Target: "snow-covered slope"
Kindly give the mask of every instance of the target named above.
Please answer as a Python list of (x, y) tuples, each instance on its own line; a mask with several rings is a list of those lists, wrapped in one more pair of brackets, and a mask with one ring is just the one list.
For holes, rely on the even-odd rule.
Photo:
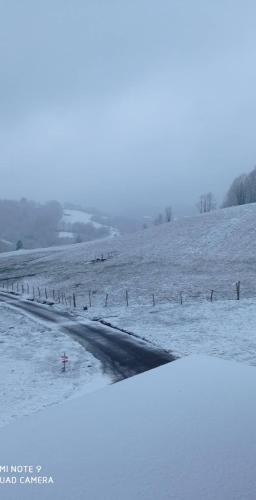
[[(185, 294), (204, 293), (209, 289), (213, 288), (227, 298), (233, 294), (233, 284), (237, 279), (242, 279), (242, 293), (247, 296), (256, 295), (256, 204), (232, 208), (193, 217), (180, 218), (172, 223), (154, 227), (112, 240), (107, 240), (51, 249), (5, 254), (0, 255), (0, 278), (25, 277), (28, 272), (35, 273), (35, 280), (47, 285), (54, 283), (66, 289), (76, 285), (78, 295), (85, 296), (89, 289), (101, 292), (111, 292), (112, 301), (121, 302), (120, 290), (130, 289), (131, 300), (148, 302), (153, 292), (157, 294), (167, 292), (173, 295), (182, 290)], [(96, 266), (89, 262), (102, 254), (107, 259)]]
[[(34, 472), (7, 473), (1, 470), (1, 478), (16, 477), (17, 484), (1, 484), (2, 497), (6, 500), (44, 500), (48, 499), (67, 500), (254, 500), (256, 488), (256, 447), (255, 430), (256, 408), (255, 396), (256, 384), (256, 372), (254, 368), (210, 358), (188, 357), (119, 383), (82, 398), (78, 398), (25, 419), (0, 431), (2, 465), (31, 465)], [(46, 477), (50, 484), (30, 484), (31, 478)]]
[(62, 217), (63, 222), (73, 224), (77, 222), (83, 223), (86, 224), (90, 222), (94, 223), (92, 220), (93, 215), (83, 211), (77, 210), (69, 210), (65, 209), (64, 211), (63, 218)]
[(0, 252), (4, 252), (14, 250), (15, 246), (12, 242), (9, 241), (4, 239), (0, 239)]
[(98, 222), (94, 220), (94, 214), (86, 212), (81, 210), (69, 209), (64, 209), (63, 216), (61, 220), (60, 225), (61, 231), (59, 231), (59, 238), (65, 239), (69, 238), (71, 239), (75, 238), (72, 228), (73, 225), (77, 223), (84, 224), (90, 224), (96, 229), (104, 229), (108, 231), (109, 237), (116, 237), (119, 233), (117, 229), (111, 226), (105, 225)]
[[(181, 355), (193, 352), (212, 354), (256, 364), (256, 349), (253, 335), (256, 305), (256, 204), (215, 211), (209, 214), (182, 218), (171, 223), (152, 227), (126, 236), (84, 244), (27, 252), (2, 254), (0, 258), (0, 281), (8, 278), (10, 284), (18, 279), (49, 290), (58, 288), (64, 291), (68, 297), (75, 292), (79, 313), (91, 317), (101, 317), (114, 324), (132, 331), (172, 350)], [(236, 301), (236, 289), (234, 284), (241, 280), (241, 301)], [(86, 312), (82, 308), (89, 305), (89, 291), (92, 307)], [(126, 301), (126, 290), (128, 291), (129, 308)], [(213, 303), (209, 302), (213, 289)]]

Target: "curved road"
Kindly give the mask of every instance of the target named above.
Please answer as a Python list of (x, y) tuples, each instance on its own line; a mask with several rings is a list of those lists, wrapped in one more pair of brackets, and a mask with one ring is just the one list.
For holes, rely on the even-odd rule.
[(172, 354), (130, 334), (121, 332), (117, 330), (97, 324), (85, 324), (75, 320), (73, 316), (67, 312), (61, 312), (54, 309), (49, 306), (40, 304), (32, 301), (22, 299), (21, 297), (7, 293), (0, 292), (0, 301), (13, 306), (18, 309), (25, 311), (37, 318), (51, 323), (57, 325), (80, 343), (95, 357), (100, 360), (104, 372), (111, 376), (113, 382), (118, 381), (167, 363), (175, 359)]

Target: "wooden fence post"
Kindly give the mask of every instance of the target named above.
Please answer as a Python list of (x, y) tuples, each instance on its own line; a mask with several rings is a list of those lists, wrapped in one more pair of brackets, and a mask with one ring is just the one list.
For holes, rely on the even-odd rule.
[(108, 303), (108, 294), (107, 292), (105, 299), (105, 307), (107, 307)]
[(183, 296), (181, 291), (180, 293), (180, 303), (182, 306), (183, 302)]
[(152, 294), (153, 306), (155, 306), (155, 297), (154, 293)]
[(91, 291), (90, 289), (88, 293), (89, 299), (89, 307), (92, 307), (91, 292)]
[(76, 297), (74, 292), (73, 294), (73, 305), (75, 309), (76, 307)]
[(129, 305), (129, 299), (128, 290), (126, 290), (126, 302), (127, 308)]
[(214, 290), (211, 290), (210, 301), (213, 302), (213, 298)]
[(236, 282), (236, 290), (237, 300), (240, 300), (240, 281)]

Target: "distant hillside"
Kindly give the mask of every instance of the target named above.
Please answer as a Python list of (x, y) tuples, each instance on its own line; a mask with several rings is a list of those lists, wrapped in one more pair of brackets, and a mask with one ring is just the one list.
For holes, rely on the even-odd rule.
[(18, 249), (28, 249), (48, 247), (65, 244), (78, 243), (105, 238), (111, 238), (119, 234), (119, 230), (115, 228), (102, 216), (96, 212), (88, 212), (84, 210), (76, 208), (64, 209), (58, 202), (54, 201), (42, 204), (27, 200), (23, 198), (19, 201), (13, 200), (0, 200), (0, 252)]
[[(37, 252), (38, 262), (36, 256), (29, 266), (30, 272), (35, 273), (35, 283), (39, 282), (46, 286), (50, 283), (70, 291), (74, 286), (82, 301), (88, 294), (88, 290), (97, 290), (96, 299), (102, 304), (105, 292), (111, 293), (111, 303), (123, 303), (124, 290), (129, 289), (132, 303), (149, 302), (154, 292), (158, 297), (172, 297), (181, 291), (190, 296), (207, 295), (212, 288), (225, 297), (232, 297), (236, 281), (241, 279), (243, 295), (247, 296), (256, 295), (256, 204), (242, 206), (218, 210), (207, 214), (181, 218), (177, 220), (120, 237), (105, 239), (64, 248)], [(7, 256), (9, 267), (17, 277), (16, 266), (24, 268), (27, 259), (31, 261), (31, 253), (19, 256), (15, 254)], [(5, 257), (1, 259), (2, 275), (4, 278)], [(94, 264), (93, 261), (102, 256), (107, 260)], [(11, 278), (12, 271), (7, 275)]]
[(62, 243), (79, 242), (79, 243), (104, 238), (113, 237), (118, 235), (119, 231), (113, 227), (96, 221), (96, 216), (83, 210), (73, 209), (64, 209), (62, 218), (59, 224), (59, 228), (58, 237)]
[(13, 200), (0, 200), (0, 251), (5, 251), (8, 249), (15, 249), (18, 243), (18, 248), (27, 248), (48, 247), (57, 243), (56, 234), (56, 228), (62, 216), (62, 207), (58, 202), (53, 201), (43, 204), (37, 203), (24, 198), (19, 201)]
[(11, 251), (15, 249), (14, 244), (11, 242), (6, 240), (0, 239), (0, 252), (4, 252)]

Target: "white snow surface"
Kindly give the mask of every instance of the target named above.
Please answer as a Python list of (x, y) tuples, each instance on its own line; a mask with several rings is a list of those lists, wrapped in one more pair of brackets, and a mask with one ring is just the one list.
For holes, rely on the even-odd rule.
[[(55, 500), (218, 500), (254, 500), (256, 488), (256, 439), (255, 431), (256, 409), (255, 395), (256, 387), (256, 372), (254, 368), (236, 363), (205, 357), (193, 356), (182, 359), (111, 386), (94, 393), (48, 409), (34, 416), (30, 416), (0, 431), (2, 465), (20, 464), (33, 466), (42, 465), (42, 471), (39, 475), (53, 478), (54, 484), (35, 485), (28, 484), (0, 485), (4, 500), (45, 500), (51, 498)], [(18, 484), (21, 477), (31, 477), (31, 474), (16, 474)], [(9, 476), (1, 472), (2, 477)]]
[(91, 223), (96, 227), (101, 227), (101, 225), (93, 221), (92, 220), (93, 214), (78, 210), (69, 210), (65, 209), (63, 215), (62, 220), (64, 223), (68, 223), (72, 224), (77, 223), (77, 222), (86, 224)]
[[(254, 328), (256, 321), (256, 203), (217, 211), (207, 214), (182, 218), (171, 223), (153, 227), (125, 236), (113, 239), (69, 246), (31, 251), (11, 252), (0, 255), (0, 278), (16, 282), (18, 276), (20, 281), (43, 289), (61, 289), (69, 298), (75, 291), (77, 302), (77, 313), (84, 316), (102, 318), (119, 327), (127, 329), (181, 355), (192, 353), (209, 354), (256, 365), (256, 354)], [(236, 300), (235, 283), (241, 280), (241, 301)], [(83, 311), (83, 306), (89, 304), (89, 291), (91, 291), (92, 307), (88, 312)], [(102, 262), (92, 263), (93, 259), (102, 255), (107, 259)], [(215, 290), (213, 303), (209, 302), (211, 288)], [(126, 289), (129, 295), (129, 308), (126, 307)], [(179, 304), (182, 291), (183, 305)], [(109, 298), (105, 308), (106, 293)], [(152, 305), (154, 295), (156, 306)]]
[(205, 301), (188, 302), (182, 305), (172, 304), (161, 304), (154, 307), (146, 306), (135, 306), (123, 308), (112, 308), (107, 312), (100, 308), (90, 313), (91, 317), (101, 318), (114, 326), (143, 337), (154, 344), (169, 349), (177, 357), (192, 354), (204, 354), (217, 356), (229, 360), (234, 360), (256, 366), (256, 336), (255, 332), (256, 318), (256, 298), (254, 299), (243, 299), (239, 301), (223, 300), (213, 302)]
[[(90, 213), (80, 210), (71, 210), (65, 209), (62, 217), (61, 224), (65, 226), (66, 225), (78, 223), (88, 224), (89, 223), (93, 225), (97, 229), (101, 228), (105, 228), (109, 230), (110, 237), (118, 236), (119, 232), (116, 228), (102, 224), (94, 220), (93, 219), (94, 215)], [(73, 238), (73, 233), (68, 231), (62, 231), (58, 233), (60, 238)]]
[(59, 238), (69, 238), (73, 239), (74, 238), (74, 234), (72, 232), (64, 231), (60, 231), (58, 234)]
[[(95, 358), (85, 351), (83, 347), (66, 334), (62, 333), (58, 328), (49, 328), (45, 322), (34, 321), (31, 317), (1, 303), (0, 308), (0, 378), (1, 382), (0, 395), (0, 428), (13, 420), (25, 415), (33, 413), (64, 400), (98, 388), (108, 383), (107, 378), (101, 375), (100, 364)], [(66, 373), (62, 373), (61, 357), (65, 351), (69, 358)]]

